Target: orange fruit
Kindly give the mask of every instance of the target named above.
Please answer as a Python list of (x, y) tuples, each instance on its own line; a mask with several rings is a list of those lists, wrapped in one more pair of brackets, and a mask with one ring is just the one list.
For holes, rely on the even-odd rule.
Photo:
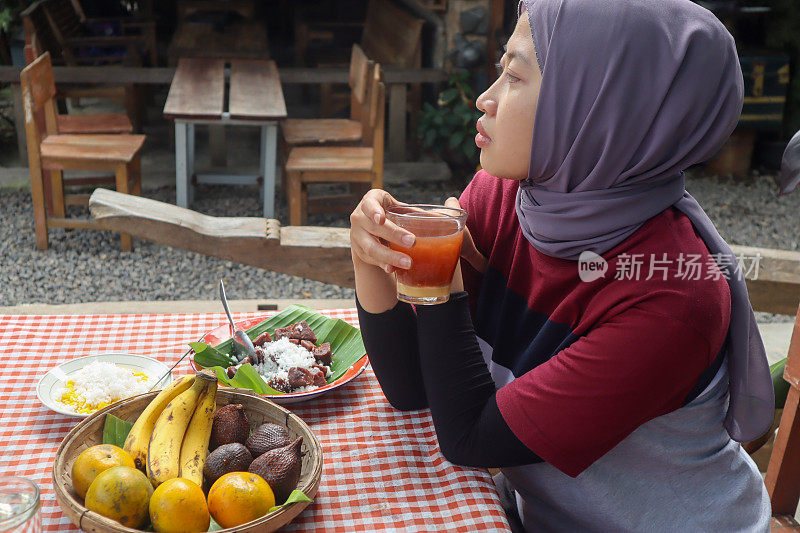
[(103, 471), (116, 466), (124, 466), (135, 467), (134, 462), (131, 456), (121, 448), (108, 444), (101, 444), (86, 449), (78, 456), (73, 464), (71, 474), (74, 489), (81, 498), (85, 498), (89, 487), (96, 477)]
[(179, 533), (204, 532), (208, 530), (210, 523), (210, 515), (202, 488), (192, 481), (184, 478), (174, 478), (160, 484), (155, 490), (150, 500), (149, 507), (149, 515), (155, 531), (162, 533)]
[(146, 475), (135, 468), (127, 466), (116, 466), (100, 473), (91, 484), (86, 494), (85, 504), (88, 509), (118, 522), (125, 526), (132, 528), (140, 528), (147, 523), (149, 501), (153, 491), (153, 487)]
[(211, 515), (218, 524), (224, 528), (234, 527), (254, 520), (266, 514), (275, 504), (274, 494), (268, 483), (261, 477), (255, 474), (247, 472), (230, 472), (220, 477), (212, 486), (208, 494), (208, 507)]

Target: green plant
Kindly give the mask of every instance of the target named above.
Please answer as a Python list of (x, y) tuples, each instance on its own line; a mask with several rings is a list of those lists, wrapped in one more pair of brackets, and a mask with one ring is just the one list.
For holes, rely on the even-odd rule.
[(417, 132), (423, 146), (431, 149), (440, 155), (451, 167), (472, 171), (478, 166), (479, 152), (474, 140), (476, 133), (476, 121), (483, 114), (476, 108), (474, 92), (469, 84), (469, 72), (461, 71), (450, 75), (445, 88), (439, 95), (436, 107), (429, 103), (424, 103)]
[(12, 25), (18, 20), (19, 14), (22, 10), (24, 6), (22, 0), (3, 0), (2, 4), (0, 7), (0, 32), (8, 32)]

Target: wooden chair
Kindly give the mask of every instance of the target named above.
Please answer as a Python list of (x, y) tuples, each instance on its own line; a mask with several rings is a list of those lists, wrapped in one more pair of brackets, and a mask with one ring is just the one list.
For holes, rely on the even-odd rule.
[[(26, 44), (33, 52), (25, 59), (29, 61), (44, 52), (50, 52), (52, 63), (70, 66), (98, 64), (127, 64), (135, 66), (141, 64), (141, 56), (137, 50), (142, 40), (137, 37), (105, 37), (65, 38), (56, 25), (57, 21), (49, 10), (58, 6), (50, 5), (51, 0), (37, 0), (21, 13), (25, 32)], [(125, 105), (127, 114), (135, 131), (140, 131), (143, 117), (143, 107), (139, 88), (133, 84), (117, 85), (111, 83), (98, 86), (60, 87), (59, 98), (80, 98), (84, 97), (105, 98), (117, 101)], [(82, 57), (82, 51), (103, 46), (111, 47), (124, 46), (129, 52), (122, 56), (115, 55), (107, 57)]]
[[(102, 134), (133, 133), (133, 127), (127, 115), (122, 113), (63, 114), (59, 112), (57, 119), (59, 133), (66, 134)], [(24, 50), (26, 64), (31, 64), (40, 54), (35, 38), (32, 43), (25, 45)]]
[[(119, 192), (141, 194), (140, 152), (145, 139), (144, 135), (88, 135), (60, 134), (54, 100), (56, 93), (49, 53), (45, 53), (24, 69), (21, 74), (21, 84), (25, 114), (25, 122), (37, 245), (38, 249), (48, 249), (48, 228), (55, 227), (90, 229), (99, 229), (98, 222), (91, 220), (66, 218), (65, 204), (88, 205), (88, 195), (65, 194), (64, 186), (91, 183), (93, 179), (64, 179), (63, 170), (89, 170), (114, 172), (116, 188)], [(50, 186), (53, 202), (53, 216), (48, 215), (45, 199), (46, 173), (50, 178)], [(128, 252), (131, 248), (131, 239), (129, 235), (121, 234), (122, 249)]]
[(800, 496), (800, 417), (797, 413), (800, 409), (800, 310), (798, 308), (788, 352), (784, 376), (790, 386), (773, 449), (767, 469), (765, 483), (771, 500), (773, 517), (771, 524), (772, 531), (800, 531), (800, 525), (794, 518)]
[(290, 225), (304, 225), (309, 212), (346, 212), (352, 210), (360, 198), (360, 193), (321, 197), (308, 200), (308, 183), (350, 183), (367, 184), (374, 188), (382, 187), (385, 110), (385, 86), (381, 79), (381, 72), (379, 64), (374, 64), (370, 76), (370, 86), (367, 98), (375, 101), (368, 106), (370, 111), (364, 118), (364, 146), (352, 147), (337, 146), (327, 147), (297, 147), (291, 150), (285, 168), (288, 185)]
[[(131, 17), (87, 18), (83, 10), (79, 0), (47, 0), (44, 4), (54, 37), (62, 48), (70, 48), (73, 43), (80, 43), (87, 39), (102, 39), (95, 45), (99, 47), (112, 46), (122, 46), (128, 49), (128, 53), (146, 57), (151, 66), (157, 66), (157, 46), (155, 21), (149, 17)], [(104, 24), (109, 24), (118, 27), (121, 35), (115, 36), (100, 36), (92, 35), (88, 28)], [(132, 60), (138, 63), (141, 57)]]
[(362, 115), (369, 112), (367, 108), (367, 92), (368, 78), (372, 63), (359, 45), (354, 44), (352, 48), (349, 75), (350, 99), (350, 119), (288, 119), (282, 122), (281, 127), (283, 144), (282, 148), (287, 151), (296, 146), (350, 143), (359, 143), (362, 139)]
[[(425, 21), (415, 16), (398, 2), (391, 0), (369, 0), (360, 40), (360, 45), (368, 57), (386, 67), (409, 68), (421, 68), (422, 32)], [(312, 38), (321, 36), (335, 40), (334, 36), (339, 30), (351, 33), (358, 24), (350, 22), (333, 22), (323, 23), (309, 23), (306, 28), (302, 22), (296, 36), (296, 52), (301, 63), (306, 63), (305, 52)], [(346, 105), (346, 97), (334, 90), (332, 83), (321, 83), (321, 115), (327, 118)], [(408, 98), (408, 106), (411, 131), (415, 130), (421, 102), (421, 89), (419, 84), (412, 84)], [(333, 66), (341, 63), (324, 59), (315, 66)]]

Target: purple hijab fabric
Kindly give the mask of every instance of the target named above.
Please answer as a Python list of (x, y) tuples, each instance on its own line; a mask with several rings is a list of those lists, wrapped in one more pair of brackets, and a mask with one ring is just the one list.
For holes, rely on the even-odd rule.
[(604, 254), (637, 230), (643, 223), (673, 205), (688, 216), (728, 280), (732, 302), (727, 355), (731, 396), (724, 426), (733, 439), (743, 443), (761, 436), (773, 421), (774, 395), (765, 351), (736, 257), (696, 200), (685, 191), (683, 169), (714, 156), (736, 126), (743, 102), (743, 80), (733, 38), (711, 12), (687, 0), (523, 0), (519, 7), (527, 11), (542, 80), (535, 121), (528, 179), (521, 182), (517, 199), (517, 213), (524, 235), (535, 248), (550, 256), (576, 261), (584, 250)]

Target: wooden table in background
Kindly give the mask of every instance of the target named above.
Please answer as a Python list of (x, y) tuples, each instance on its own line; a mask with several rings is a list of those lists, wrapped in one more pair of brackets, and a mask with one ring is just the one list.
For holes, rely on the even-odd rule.
[[(275, 61), (243, 60), (231, 60), (230, 67), (228, 102), (225, 101), (226, 62), (220, 59), (182, 58), (178, 64), (164, 109), (164, 116), (175, 121), (177, 206), (188, 207), (192, 199), (191, 179), (194, 174), (195, 133), (194, 128), (196, 124), (216, 126), (259, 126), (261, 130), (260, 153), (260, 165), (264, 203), (263, 211), (266, 218), (273, 218), (278, 121), (287, 117), (285, 102)], [(197, 181), (205, 183), (240, 184), (258, 183), (259, 176), (219, 174), (197, 174)]]
[(256, 18), (255, 2), (251, 0), (231, 0), (224, 2), (209, 0), (178, 0), (177, 5), (178, 25), (168, 48), (168, 57), (170, 64), (175, 64), (179, 58), (192, 57), (200, 57), (220, 59), (269, 59), (269, 50), (267, 32), (264, 23)]

